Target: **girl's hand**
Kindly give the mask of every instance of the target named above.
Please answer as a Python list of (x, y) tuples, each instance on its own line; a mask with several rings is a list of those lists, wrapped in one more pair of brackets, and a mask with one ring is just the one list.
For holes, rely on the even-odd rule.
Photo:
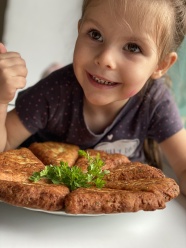
[(7, 52), (6, 48), (5, 47), (1, 42), (0, 45), (0, 104), (7, 104), (11, 101), (12, 101), (15, 95), (17, 89), (23, 89), (26, 84), (27, 69), (26, 66), (25, 62), (21, 57), (19, 53), (13, 52)]

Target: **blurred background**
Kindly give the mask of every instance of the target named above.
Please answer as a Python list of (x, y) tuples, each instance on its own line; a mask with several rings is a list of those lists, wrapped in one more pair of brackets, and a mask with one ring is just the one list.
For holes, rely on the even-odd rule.
[[(27, 63), (28, 72), (27, 83), (27, 87), (37, 82), (40, 78), (45, 70), (53, 63), (58, 63), (63, 66), (64, 66), (72, 62), (73, 51), (75, 42), (77, 35), (77, 23), (81, 15), (81, 10), (82, 0), (0, 0), (0, 39), (6, 46), (8, 50), (16, 51), (20, 53)], [(178, 53), (179, 57), (178, 61), (169, 72), (173, 82), (172, 87), (183, 121), (186, 125), (186, 39)]]
[(53, 63), (58, 63), (65, 65), (72, 62), (73, 50), (77, 34), (77, 23), (80, 17), (82, 0), (15, 0), (0, 0), (1, 34), (1, 40), (6, 46), (9, 51), (18, 51), (27, 63), (28, 70), (27, 85), (31, 85), (37, 82), (44, 70)]

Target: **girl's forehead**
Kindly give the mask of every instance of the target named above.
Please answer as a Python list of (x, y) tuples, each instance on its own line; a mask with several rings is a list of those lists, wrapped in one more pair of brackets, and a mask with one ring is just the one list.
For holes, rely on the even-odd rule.
[[(99, 8), (103, 8), (104, 5), (105, 10), (110, 10), (110, 14), (116, 17), (116, 21), (117, 19), (121, 24), (123, 19), (125, 21), (128, 20), (138, 22), (139, 26), (141, 25), (148, 26), (149, 22), (149, 20), (151, 24), (156, 22), (160, 19), (164, 16), (170, 15), (170, 9), (166, 8), (168, 7), (167, 1), (163, 0), (88, 0), (87, 3), (86, 7), (85, 12), (90, 8), (95, 9), (96, 12), (98, 7)], [(104, 17), (104, 11), (102, 14), (103, 14)]]

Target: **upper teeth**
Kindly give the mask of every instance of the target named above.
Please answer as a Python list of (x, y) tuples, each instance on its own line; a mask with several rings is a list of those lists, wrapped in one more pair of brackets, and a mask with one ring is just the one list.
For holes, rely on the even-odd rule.
[(92, 76), (93, 79), (100, 84), (108, 85), (112, 85), (115, 83), (107, 81), (106, 81), (102, 79), (95, 77), (97, 76)]

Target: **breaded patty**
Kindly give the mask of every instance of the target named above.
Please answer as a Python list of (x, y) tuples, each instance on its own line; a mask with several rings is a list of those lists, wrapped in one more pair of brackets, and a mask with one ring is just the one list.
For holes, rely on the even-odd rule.
[(154, 194), (153, 192), (135, 191), (120, 190), (114, 189), (104, 188), (100, 189), (96, 188), (79, 188), (66, 196), (65, 201), (65, 212), (73, 214), (95, 214), (106, 213), (104, 214), (127, 212), (135, 212), (140, 210), (149, 211), (165, 208), (165, 203), (164, 198), (161, 193)]
[(148, 179), (146, 178), (134, 180), (112, 181), (107, 181), (103, 189), (93, 188), (80, 188), (68, 194), (65, 200), (65, 208), (66, 212), (74, 214), (87, 214), (110, 213), (131, 212), (135, 212), (140, 210), (149, 211), (158, 209), (162, 209), (166, 207), (166, 203), (179, 195), (179, 187), (173, 179), (164, 177), (162, 178), (152, 178)]
[(151, 166), (137, 162), (130, 162), (132, 163), (128, 163), (120, 165), (114, 169), (111, 169), (109, 174), (105, 175), (105, 180), (110, 181), (129, 180), (147, 178), (161, 178), (165, 177), (165, 176), (161, 170)]
[(25, 148), (21, 148), (21, 149), (10, 150), (5, 152), (1, 152), (0, 155), (0, 180), (5, 180), (21, 182), (29, 182), (28, 178), (35, 172), (44, 169), (44, 165), (29, 149)]
[(125, 181), (127, 180), (119, 181), (107, 181), (105, 185), (106, 188), (109, 188), (123, 190), (127, 190), (135, 192), (140, 191), (147, 192), (151, 192), (156, 194), (156, 192), (160, 192), (163, 196), (166, 202), (169, 201), (174, 198), (177, 197), (180, 192), (179, 190), (179, 186), (177, 184), (173, 179), (169, 178), (154, 178), (146, 179), (142, 178), (144, 179), (133, 180)]
[(59, 165), (61, 161), (66, 162), (67, 162), (70, 167), (73, 165), (78, 157), (78, 155), (79, 147), (75, 145), (67, 144), (59, 142), (50, 142), (36, 143), (37, 142), (30, 144), (29, 149), (46, 165), (51, 165), (49, 164), (55, 165)]
[(42, 183), (43, 184), (33, 183), (26, 183), (7, 181), (0, 180), (0, 200), (12, 205), (17, 206), (32, 208), (47, 210), (52, 211), (58, 210), (62, 210), (64, 207), (64, 202), (65, 196), (69, 193), (69, 189), (65, 186), (61, 185), (48, 184)]
[[(101, 159), (102, 159), (104, 163), (103, 170), (106, 169), (112, 169), (122, 164), (130, 162), (130, 161), (127, 157), (122, 154), (114, 153), (116, 154), (110, 154), (103, 151), (95, 150), (91, 149), (87, 149), (86, 152), (88, 152), (91, 157), (95, 157), (99, 154)], [(87, 170), (88, 162), (86, 158), (84, 157), (79, 156), (77, 162), (76, 160), (76, 165), (82, 169), (85, 173)]]

